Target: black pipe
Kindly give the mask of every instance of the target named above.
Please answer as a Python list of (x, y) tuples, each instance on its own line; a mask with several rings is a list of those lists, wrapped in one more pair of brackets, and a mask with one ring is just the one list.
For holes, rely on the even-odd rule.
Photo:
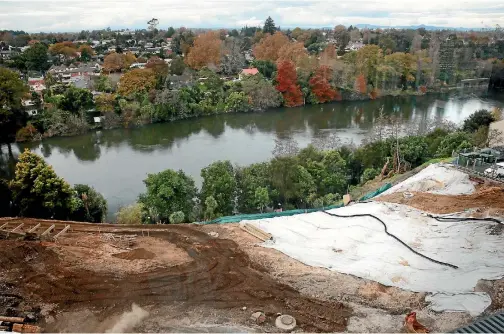
[(343, 216), (345, 215), (340, 215), (332, 213), (326, 211), (322, 211), (323, 213), (336, 217), (340, 218), (363, 217), (370, 217), (375, 219), (379, 221), (384, 227), (385, 233), (399, 242), (404, 246), (417, 255), (418, 255), (432, 262), (442, 265), (456, 269), (460, 268), (458, 266), (448, 263), (436, 260), (429, 257), (418, 252), (412, 248), (400, 239), (394, 235), (388, 232), (387, 225), (379, 218), (373, 215), (369, 214), (358, 214)]

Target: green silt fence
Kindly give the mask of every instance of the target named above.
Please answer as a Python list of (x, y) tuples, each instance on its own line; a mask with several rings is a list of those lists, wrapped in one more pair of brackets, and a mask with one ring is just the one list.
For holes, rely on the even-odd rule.
[[(290, 210), (279, 212), (274, 212), (254, 214), (245, 214), (230, 216), (221, 217), (210, 221), (205, 222), (201, 222), (198, 224), (219, 224), (234, 223), (239, 222), (245, 220), (254, 220), (270, 218), (278, 217), (291, 216), (299, 214), (315, 212), (333, 209), (338, 208), (344, 206), (343, 203), (338, 204), (321, 208), (304, 209), (300, 209)], [(374, 191), (368, 193), (361, 197), (358, 201), (365, 201), (370, 199), (384, 192), (393, 186), (389, 183), (387, 183)]]

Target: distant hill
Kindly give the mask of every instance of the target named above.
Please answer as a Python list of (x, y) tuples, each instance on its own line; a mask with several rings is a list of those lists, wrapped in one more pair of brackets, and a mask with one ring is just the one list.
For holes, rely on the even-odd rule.
[(423, 28), (427, 30), (449, 30), (466, 31), (471, 30), (478, 31), (487, 30), (484, 28), (475, 28), (453, 27), (447, 27), (435, 26), (425, 25), (421, 24), (421, 25), (399, 26), (374, 25), (370, 24), (355, 24), (357, 25), (353, 25), (360, 29), (365, 28), (370, 28), (374, 29), (379, 28), (385, 28), (408, 29), (416, 29)]

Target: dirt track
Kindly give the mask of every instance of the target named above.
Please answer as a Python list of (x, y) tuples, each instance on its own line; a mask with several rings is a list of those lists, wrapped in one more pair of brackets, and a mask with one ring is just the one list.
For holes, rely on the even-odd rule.
[[(16, 305), (20, 308), (40, 304), (57, 304), (56, 312), (69, 312), (85, 308), (99, 311), (100, 320), (129, 309), (133, 302), (139, 305), (164, 306), (182, 302), (189, 313), (193, 307), (207, 306), (212, 309), (236, 309), (261, 310), (272, 317), (277, 313), (286, 313), (294, 316), (303, 330), (332, 332), (345, 330), (351, 309), (340, 303), (324, 301), (304, 296), (289, 286), (277, 282), (261, 266), (250, 261), (249, 257), (232, 240), (212, 238), (197, 227), (179, 225), (163, 227), (163, 231), (150, 230), (150, 236), (162, 239), (175, 245), (187, 252), (192, 261), (139, 274), (117, 275), (109, 274), (62, 265), (61, 257), (65, 254), (65, 246), (49, 243), (6, 240), (0, 241), (0, 268), (10, 268), (6, 275), (6, 294), (13, 295), (7, 299), (0, 299), (0, 312), (6, 312), (7, 304)], [(65, 239), (78, 238), (80, 232), (75, 232), (81, 225), (85, 229), (111, 229), (115, 227), (79, 224)], [(50, 324), (42, 324), (47, 332), (61, 330), (57, 322)], [(133, 228), (122, 233), (142, 234)], [(84, 329), (91, 332), (98, 329), (90, 327)]]

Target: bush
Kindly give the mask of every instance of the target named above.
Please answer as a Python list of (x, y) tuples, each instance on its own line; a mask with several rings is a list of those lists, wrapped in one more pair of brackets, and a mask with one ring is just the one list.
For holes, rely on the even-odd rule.
[(142, 216), (143, 209), (143, 205), (138, 203), (134, 203), (136, 204), (129, 205), (125, 207), (120, 208), (116, 215), (116, 219), (118, 224), (132, 225), (139, 224), (143, 224), (143, 214)]
[(467, 132), (456, 132), (448, 134), (441, 142), (436, 153), (436, 157), (450, 157), (453, 151), (458, 152), (463, 149), (471, 147), (471, 137)]
[(17, 142), (21, 142), (39, 140), (41, 139), (41, 136), (37, 129), (30, 123), (29, 122), (26, 126), (18, 130), (16, 134), (16, 140)]
[(380, 170), (376, 168), (368, 168), (364, 170), (362, 177), (362, 183), (366, 183), (367, 181), (372, 180), (377, 176), (380, 174)]
[(176, 211), (178, 212), (174, 212), (169, 216), (169, 220), (171, 224), (176, 224), (183, 223), (185, 219), (185, 216), (183, 212), (181, 211)]

